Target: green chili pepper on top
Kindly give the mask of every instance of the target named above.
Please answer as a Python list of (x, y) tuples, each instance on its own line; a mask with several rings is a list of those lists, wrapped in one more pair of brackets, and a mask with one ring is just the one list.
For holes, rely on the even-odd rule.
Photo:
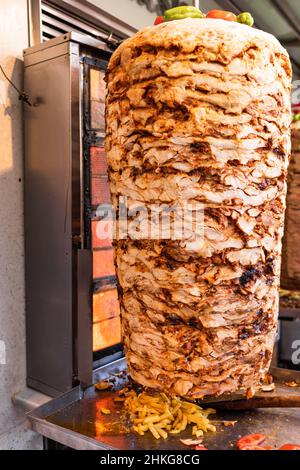
[(300, 121), (300, 113), (297, 114), (293, 116), (293, 121), (295, 122)]
[(237, 21), (242, 24), (248, 25), (249, 26), (253, 26), (254, 22), (254, 20), (251, 14), (247, 12), (244, 12), (237, 16)]
[(200, 10), (193, 6), (182, 6), (174, 8), (165, 11), (164, 15), (165, 21), (170, 21), (183, 19), (188, 18), (202, 18), (205, 16), (204, 15)]

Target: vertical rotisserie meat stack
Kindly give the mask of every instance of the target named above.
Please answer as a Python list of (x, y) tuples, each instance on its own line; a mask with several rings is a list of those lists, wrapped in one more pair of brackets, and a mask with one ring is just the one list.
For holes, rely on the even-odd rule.
[(107, 125), (106, 145), (113, 203), (117, 208), (119, 196), (127, 196), (128, 205), (177, 204), (200, 202), (204, 204), (204, 243), (198, 247), (183, 240), (136, 240), (128, 238), (115, 242), (116, 264), (120, 293), (123, 333), (129, 372), (138, 383), (174, 394), (199, 397), (257, 387), (269, 368), (278, 313), (278, 291), (286, 189), (286, 179), (290, 149), (290, 97), (291, 69), (288, 55), (275, 38), (266, 33), (237, 23), (208, 19), (185, 19), (147, 28), (122, 44), (114, 54), (108, 68)]
[(288, 186), (286, 219), (285, 228), (285, 232), (283, 248), (283, 257), (281, 281), (282, 287), (291, 290), (300, 290), (300, 246), (299, 242), (300, 224), (300, 121), (299, 121), (292, 124), (292, 156), (289, 169), (288, 178)]

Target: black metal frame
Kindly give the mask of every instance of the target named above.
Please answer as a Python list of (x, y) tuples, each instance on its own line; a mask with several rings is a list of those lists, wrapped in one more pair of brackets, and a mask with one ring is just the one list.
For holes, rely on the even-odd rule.
[[(90, 109), (90, 82), (89, 78), (90, 74), (90, 69), (94, 68), (105, 72), (107, 67), (107, 61), (89, 56), (86, 56), (81, 59), (83, 66), (83, 123), (82, 128), (84, 133), (83, 137), (84, 173), (84, 224), (85, 228), (84, 233), (84, 243), (85, 249), (92, 250), (91, 229), (91, 222), (97, 220), (95, 207), (92, 206), (91, 188), (90, 153), (92, 146), (104, 147), (104, 134), (101, 129), (92, 129), (90, 120), (91, 116)], [(109, 361), (124, 356), (123, 345), (119, 344), (93, 353), (93, 360), (100, 366), (108, 362), (106, 358), (109, 358)], [(92, 289), (93, 293), (102, 291), (109, 287), (113, 288), (117, 286), (116, 276), (107, 276), (98, 280), (94, 280)]]
[(90, 159), (90, 152), (91, 146), (96, 146), (103, 147), (104, 143), (104, 135), (100, 131), (100, 135), (95, 129), (91, 129), (90, 120), (90, 105), (89, 101), (90, 91), (90, 85), (89, 76), (91, 67), (97, 68), (104, 72), (106, 70), (107, 62), (101, 59), (93, 58), (86, 56), (81, 59), (83, 66), (83, 119), (82, 128), (84, 133), (83, 138), (84, 173), (84, 185), (85, 189), (84, 194), (84, 223), (85, 227), (84, 236), (84, 244), (86, 249), (91, 249), (91, 233), (90, 224), (93, 217), (93, 212), (90, 180), (91, 182)]
[(43, 438), (43, 450), (49, 451), (68, 450), (73, 450), (74, 452), (74, 449), (73, 449), (48, 438), (44, 437)]

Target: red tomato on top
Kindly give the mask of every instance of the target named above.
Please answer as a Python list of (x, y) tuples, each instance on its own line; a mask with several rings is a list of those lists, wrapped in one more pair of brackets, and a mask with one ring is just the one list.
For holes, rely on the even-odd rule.
[(243, 450), (244, 450), (245, 446), (246, 448), (251, 447), (256, 447), (260, 445), (266, 438), (266, 436), (262, 434), (250, 434), (239, 439), (237, 443), (237, 445), (238, 449)]
[(200, 451), (205, 450), (209, 450), (202, 445), (197, 445), (195, 448), (195, 450), (202, 450)]
[(286, 450), (290, 451), (295, 450), (300, 450), (300, 445), (295, 444), (291, 444), (287, 443), (289, 444), (285, 444), (281, 446), (278, 450)]
[(207, 13), (206, 18), (223, 19), (223, 20), (232, 21), (237, 21), (237, 17), (234, 13), (226, 11), (220, 10), (215, 10), (217, 9), (213, 10), (212, 10)]
[(155, 21), (154, 24), (154, 25), (158, 25), (164, 22), (164, 17), (162, 16), (158, 16)]

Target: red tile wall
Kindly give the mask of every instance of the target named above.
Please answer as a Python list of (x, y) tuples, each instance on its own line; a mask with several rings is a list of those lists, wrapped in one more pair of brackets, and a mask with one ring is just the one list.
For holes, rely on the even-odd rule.
[(93, 326), (93, 351), (96, 351), (112, 346), (121, 342), (121, 326), (119, 317), (111, 319), (96, 323)]
[(115, 271), (113, 255), (113, 249), (108, 250), (101, 250), (93, 252), (93, 279), (96, 279), (108, 276), (115, 276)]

